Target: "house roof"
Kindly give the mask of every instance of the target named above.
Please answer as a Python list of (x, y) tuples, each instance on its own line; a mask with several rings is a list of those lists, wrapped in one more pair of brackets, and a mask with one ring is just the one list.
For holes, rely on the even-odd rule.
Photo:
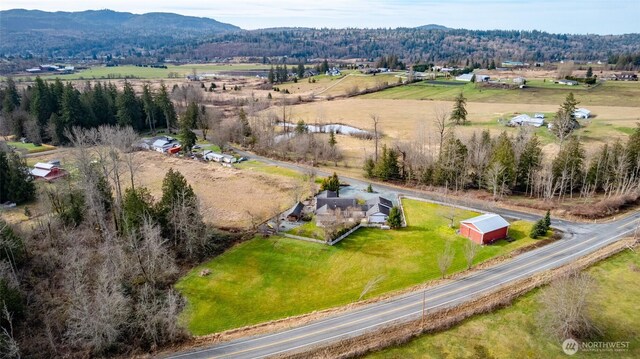
[(353, 208), (360, 209), (355, 198), (317, 198), (316, 203), (316, 208), (319, 209), (327, 205), (327, 209), (334, 210), (338, 208), (345, 210), (349, 208)]
[(163, 147), (172, 143), (164, 139), (159, 139), (155, 141), (153, 143), (154, 148), (155, 147)]
[(288, 216), (294, 215), (295, 216), (299, 217), (301, 214), (304, 207), (304, 205), (300, 202), (298, 202), (292, 207), (287, 215)]
[(389, 200), (383, 197), (378, 197), (380, 196), (373, 198), (368, 200), (367, 203), (368, 206), (373, 206), (378, 204), (382, 204), (381, 205), (389, 208), (393, 207), (393, 203)]
[(514, 123), (523, 124), (530, 124), (536, 126), (540, 126), (544, 123), (544, 119), (543, 118), (539, 118), (537, 117), (533, 118), (526, 114), (521, 114), (511, 119), (510, 122)]
[(54, 164), (50, 163), (43, 163), (39, 162), (34, 165), (35, 168), (38, 169), (50, 170), (56, 167), (58, 167)]
[(480, 216), (465, 220), (464, 220), (459, 223), (471, 224), (477, 228), (480, 233), (486, 233), (509, 226), (509, 223), (505, 219), (498, 215), (489, 213)]
[(472, 73), (466, 73), (468, 74), (463, 74), (456, 77), (456, 80), (461, 81), (471, 81), (473, 77), (474, 74)]
[(320, 192), (317, 196), (317, 198), (338, 198), (338, 196), (337, 192), (328, 190), (327, 190)]
[(44, 177), (48, 176), (51, 172), (51, 170), (36, 168), (31, 170), (31, 174), (36, 177)]
[(367, 210), (366, 215), (369, 216), (379, 213), (381, 213), (387, 216), (389, 215), (390, 211), (390, 207), (388, 207), (379, 203), (374, 205)]

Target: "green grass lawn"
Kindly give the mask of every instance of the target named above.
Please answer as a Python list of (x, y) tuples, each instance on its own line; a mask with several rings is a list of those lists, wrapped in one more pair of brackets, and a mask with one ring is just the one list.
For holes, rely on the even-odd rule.
[(315, 217), (309, 221), (299, 226), (288, 231), (287, 233), (300, 236), (314, 238), (320, 240), (324, 240), (324, 232), (322, 228), (317, 226)]
[(639, 83), (629, 82), (625, 83), (621, 82), (609, 81), (594, 87), (570, 86), (532, 81), (532, 85), (524, 89), (496, 89), (479, 87), (472, 83), (457, 86), (449, 85), (430, 84), (424, 81), (415, 83), (365, 95), (361, 98), (376, 99), (382, 99), (447, 100), (452, 101), (461, 91), (469, 102), (510, 103), (551, 104), (558, 104), (563, 102), (569, 92), (574, 92), (583, 105), (620, 106), (640, 106), (637, 99), (640, 94), (640, 87)]
[[(413, 200), (403, 200), (408, 222), (408, 228), (389, 231), (372, 228), (360, 229), (335, 246), (329, 246), (273, 236), (268, 239), (256, 238), (238, 245), (216, 258), (195, 268), (176, 284), (176, 288), (187, 298), (188, 304), (183, 316), (186, 325), (193, 334), (201, 335), (341, 305), (357, 301), (368, 282), (383, 276), (378, 285), (362, 298), (368, 298), (441, 277), (435, 260), (448, 240), (457, 253), (449, 274), (466, 268), (462, 247), (467, 239), (457, 235), (440, 213), (449, 210), (437, 205)], [(481, 248), (476, 258), (477, 263), (536, 242), (527, 236), (532, 223), (515, 222), (509, 231), (516, 241), (509, 243), (504, 240)], [(478, 214), (470, 211), (456, 210), (456, 221)], [(211, 270), (210, 276), (200, 277), (199, 272), (206, 268)]]
[[(534, 291), (516, 300), (512, 306), (487, 314), (473, 317), (447, 331), (423, 336), (403, 346), (388, 349), (368, 356), (373, 359), (386, 358), (568, 358), (561, 349), (560, 342), (550, 337), (537, 326), (536, 319), (540, 306), (539, 300), (542, 289)], [(630, 348), (628, 352), (612, 353), (599, 353), (579, 352), (571, 358), (640, 358), (640, 316), (638, 312), (637, 299), (640, 295), (640, 273), (637, 269), (640, 265), (640, 255), (629, 251), (625, 251), (592, 267), (586, 271), (597, 281), (598, 289), (591, 299), (594, 324), (603, 332), (603, 337), (593, 340), (602, 341), (628, 341)]]
[[(268, 69), (271, 65), (255, 64), (186, 64), (178, 66), (172, 65), (167, 65), (167, 69), (146, 67), (141, 67), (129, 65), (112, 67), (106, 67), (102, 66), (94, 67), (71, 74), (63, 75), (57, 74), (47, 75), (45, 72), (41, 77), (49, 80), (59, 78), (62, 80), (69, 80), (123, 78), (153, 79), (168, 78), (170, 73), (177, 74), (177, 77), (181, 78), (193, 73), (194, 69), (199, 74), (206, 73), (232, 71), (261, 70)], [(33, 80), (36, 76), (30, 75)]]
[(6, 141), (7, 145), (15, 147), (18, 149), (27, 150), (28, 153), (35, 153), (47, 151), (56, 149), (56, 147), (54, 146), (45, 144), (38, 146), (32, 143), (24, 143), (17, 141), (15, 142), (7, 142)]
[(254, 160), (250, 160), (239, 163), (235, 165), (238, 168), (251, 170), (271, 174), (279, 175), (294, 178), (302, 178), (303, 176), (300, 172), (290, 169), (278, 166), (271, 165), (267, 164)]

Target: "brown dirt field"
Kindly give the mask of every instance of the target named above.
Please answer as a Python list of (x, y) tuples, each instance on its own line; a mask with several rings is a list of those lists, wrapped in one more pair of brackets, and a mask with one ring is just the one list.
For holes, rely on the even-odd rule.
[(291, 193), (296, 184), (296, 180), (292, 178), (246, 170), (222, 167), (219, 163), (206, 163), (182, 158), (172, 157), (149, 151), (150, 152), (139, 152), (137, 156), (141, 164), (137, 177), (139, 184), (147, 187), (156, 198), (160, 197), (163, 177), (170, 168), (177, 170), (184, 175), (200, 200), (205, 221), (220, 227), (246, 228), (252, 224), (247, 211), (259, 217), (261, 221), (268, 219), (274, 212), (276, 207), (283, 210), (292, 205), (294, 199)]
[[(193, 188), (200, 201), (205, 221), (219, 227), (226, 228), (247, 228), (251, 226), (251, 220), (248, 211), (261, 222), (272, 216), (277, 208), (283, 210), (291, 206), (294, 200), (293, 191), (299, 181), (294, 178), (247, 169), (229, 168), (223, 167), (217, 163), (209, 163), (176, 157), (171, 157), (152, 151), (136, 152), (137, 161), (140, 165), (136, 178), (136, 185), (146, 186), (157, 200), (161, 195), (162, 181), (167, 171), (171, 168), (182, 173)], [(60, 159), (63, 165), (68, 168), (73, 167), (73, 157), (70, 151), (51, 154), (45, 154), (29, 159), (29, 164), (56, 159)], [(23, 209), (14, 211), (13, 216), (15, 221), (24, 220)]]

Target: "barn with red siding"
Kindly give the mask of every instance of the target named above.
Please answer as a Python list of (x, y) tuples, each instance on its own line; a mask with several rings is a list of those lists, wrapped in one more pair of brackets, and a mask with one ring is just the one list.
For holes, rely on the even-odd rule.
[(460, 234), (479, 244), (487, 244), (499, 239), (506, 238), (508, 234), (509, 222), (497, 214), (485, 214), (483, 215), (466, 220), (460, 221)]

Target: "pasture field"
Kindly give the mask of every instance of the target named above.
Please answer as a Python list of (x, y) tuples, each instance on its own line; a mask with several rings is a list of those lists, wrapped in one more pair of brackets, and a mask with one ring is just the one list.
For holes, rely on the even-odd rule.
[[(236, 246), (218, 257), (195, 268), (177, 283), (176, 288), (188, 299), (184, 315), (185, 324), (193, 334), (201, 335), (346, 304), (417, 284), (441, 277), (435, 260), (449, 241), (456, 254), (450, 273), (458, 272), (466, 268), (462, 247), (467, 240), (455, 234), (455, 228), (450, 228), (448, 220), (438, 214), (449, 209), (433, 204), (412, 200), (403, 200), (409, 227), (388, 231), (364, 227), (333, 247), (280, 237), (256, 238)], [(512, 224), (510, 235), (517, 240), (510, 243), (503, 240), (480, 249), (474, 263), (479, 263), (536, 242), (528, 236), (532, 223), (518, 221)], [(477, 215), (473, 212), (455, 209), (456, 221)], [(368, 292), (362, 292), (371, 280), (379, 282)], [(209, 269), (212, 274), (202, 277), (198, 274), (204, 269)]]
[[(341, 123), (369, 131), (373, 130), (372, 114), (380, 118), (378, 128), (384, 136), (382, 141), (391, 145), (398, 140), (416, 140), (421, 139), (435, 147), (438, 142), (436, 137), (435, 114), (437, 110), (450, 111), (453, 105), (451, 101), (433, 100), (415, 100), (369, 99), (365, 96), (354, 98), (301, 104), (292, 107), (292, 117), (294, 121), (303, 120), (308, 123)], [(617, 138), (624, 140), (640, 120), (640, 114), (637, 106), (593, 106), (587, 103), (581, 94), (576, 93), (577, 100), (581, 102), (579, 106), (583, 106), (591, 110), (595, 116), (588, 120), (579, 120), (584, 126), (577, 131), (587, 145), (587, 151), (596, 150), (599, 144), (608, 143)], [(469, 101), (466, 106), (470, 125), (454, 127), (453, 131), (458, 137), (467, 138), (473, 133), (488, 129), (494, 137), (503, 131), (515, 135), (520, 129), (513, 127), (506, 127), (503, 123), (499, 123), (500, 118), (507, 121), (516, 114), (525, 113), (531, 114), (539, 112), (553, 115), (561, 104), (500, 103), (474, 102)], [(355, 168), (361, 166), (365, 153), (371, 155), (374, 150), (374, 142), (347, 138), (341, 135), (338, 139), (338, 147), (346, 153), (346, 157), (354, 160), (347, 163)], [(532, 128), (538, 135), (545, 146), (545, 150), (552, 152), (557, 150), (556, 140), (546, 127)]]
[(9, 141), (5, 144), (16, 148), (19, 150), (24, 151), (28, 153), (36, 153), (48, 151), (56, 149), (56, 147), (51, 145), (45, 144), (38, 146), (32, 143), (23, 143), (19, 141)]
[(469, 102), (528, 104), (554, 104), (558, 105), (563, 102), (568, 92), (573, 92), (580, 101), (582, 106), (607, 106), (640, 107), (640, 101), (636, 100), (640, 97), (640, 83), (636, 82), (608, 81), (592, 87), (553, 84), (551, 80), (532, 80), (527, 82), (527, 87), (523, 89), (504, 89), (488, 88), (472, 83), (457, 86), (460, 82), (452, 81), (450, 85), (433, 84), (423, 81), (378, 92), (361, 96), (366, 99), (441, 100), (452, 101), (461, 91)]
[(373, 89), (386, 83), (391, 84), (395, 83), (399, 80), (394, 73), (377, 74), (376, 76), (362, 74), (357, 71), (345, 71), (342, 76), (334, 77), (325, 75), (321, 75), (313, 77), (317, 82), (311, 83), (306, 79), (302, 79), (295, 83), (288, 83), (275, 86), (281, 89), (288, 89), (291, 94), (303, 95), (307, 95), (313, 94), (325, 97), (330, 96), (342, 96), (351, 93), (368, 89)]
[[(262, 70), (269, 69), (271, 65), (257, 64), (187, 64), (183, 65), (167, 65), (167, 69), (146, 67), (141, 67), (130, 65), (111, 67), (100, 66), (98, 67), (92, 67), (86, 70), (82, 70), (72, 74), (63, 75), (42, 73), (41, 78), (49, 80), (59, 78), (62, 80), (117, 79), (127, 78), (148, 79), (167, 79), (170, 73), (176, 73), (178, 78), (183, 78), (188, 75), (193, 73), (194, 69), (198, 74), (212, 73), (245, 71), (252, 70)], [(33, 78), (37, 75), (30, 75), (29, 77)]]
[[(513, 305), (487, 314), (474, 316), (446, 331), (422, 336), (402, 346), (391, 348), (365, 356), (371, 359), (394, 358), (516, 358), (522, 357), (543, 358), (568, 358), (561, 348), (561, 343), (547, 335), (537, 324), (537, 315), (541, 306), (539, 299), (543, 288), (533, 291), (515, 300)], [(636, 285), (640, 277), (640, 254), (626, 251), (599, 263), (585, 271), (595, 279), (597, 290), (590, 299), (591, 311), (594, 323), (604, 334), (595, 341), (629, 341), (629, 350), (612, 353), (608, 352), (578, 352), (573, 358), (600, 358), (605, 357), (628, 358), (640, 358), (640, 337), (638, 333), (640, 318), (637, 314), (637, 299), (640, 294), (640, 286)]]

